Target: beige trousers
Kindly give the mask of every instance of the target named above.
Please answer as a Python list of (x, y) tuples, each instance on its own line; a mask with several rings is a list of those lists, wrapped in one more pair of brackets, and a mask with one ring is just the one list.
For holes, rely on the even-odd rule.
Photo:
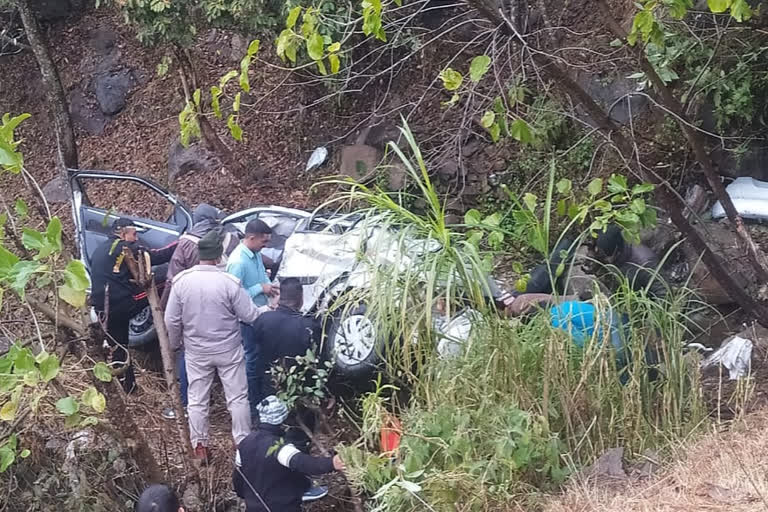
[(243, 349), (240, 345), (234, 350), (219, 354), (205, 356), (185, 353), (188, 382), (188, 417), (191, 443), (194, 448), (198, 443), (207, 446), (208, 441), (210, 393), (215, 374), (217, 372), (222, 383), (232, 423), (232, 434), (235, 444), (239, 444), (251, 431), (250, 411), (248, 399), (248, 389)]

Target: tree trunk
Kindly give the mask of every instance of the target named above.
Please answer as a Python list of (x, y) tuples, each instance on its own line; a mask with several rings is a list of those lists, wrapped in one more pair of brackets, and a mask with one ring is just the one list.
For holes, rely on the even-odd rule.
[(175, 368), (175, 358), (171, 348), (158, 293), (154, 280), (149, 255), (143, 251), (135, 255), (127, 246), (123, 248), (124, 259), (135, 282), (146, 291), (151, 310), (163, 361), (164, 373), (170, 396), (176, 415), (177, 432), (182, 451), (186, 456), (185, 463), (187, 480), (199, 484), (200, 480), (194, 461), (194, 454), (189, 435), (187, 424), (184, 420), (184, 410), (181, 403)]
[(78, 168), (78, 157), (76, 140), (65, 93), (56, 67), (49, 52), (36, 17), (31, 8), (29, 0), (17, 0), (16, 3), (30, 44), (39, 66), (49, 103), (54, 116), (55, 132), (58, 150), (57, 166), (61, 175), (66, 179), (66, 168)]
[(656, 185), (655, 192), (660, 203), (668, 212), (676, 227), (702, 255), (702, 260), (717, 281), (744, 310), (764, 325), (768, 325), (768, 307), (750, 296), (725, 267), (723, 263), (712, 251), (702, 236), (690, 223), (684, 214), (685, 206), (668, 183), (652, 172), (648, 171), (633, 158), (635, 152), (633, 144), (623, 135), (607, 114), (576, 81), (550, 57), (530, 46), (520, 33), (503, 16), (493, 0), (469, 0), (470, 5), (479, 10), (484, 17), (496, 25), (501, 25), (505, 33), (522, 44), (542, 70), (547, 73), (561, 91), (580, 103), (597, 126), (601, 134), (616, 147), (628, 167), (645, 180)]

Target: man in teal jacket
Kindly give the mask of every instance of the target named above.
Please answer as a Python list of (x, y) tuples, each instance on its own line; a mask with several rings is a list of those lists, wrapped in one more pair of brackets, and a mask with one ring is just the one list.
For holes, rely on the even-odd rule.
[[(237, 277), (255, 305), (260, 306), (267, 305), (269, 298), (276, 295), (279, 291), (277, 285), (270, 283), (260, 251), (268, 244), (271, 238), (271, 228), (263, 221), (255, 219), (248, 222), (245, 228), (245, 237), (232, 253), (227, 261), (227, 271)], [(248, 381), (248, 391), (251, 414), (252, 418), (256, 418), (258, 414), (256, 407), (261, 401), (263, 371), (260, 371), (260, 348), (256, 342), (256, 337), (252, 325), (241, 323), (240, 327), (242, 336), (246, 363), (246, 370)]]

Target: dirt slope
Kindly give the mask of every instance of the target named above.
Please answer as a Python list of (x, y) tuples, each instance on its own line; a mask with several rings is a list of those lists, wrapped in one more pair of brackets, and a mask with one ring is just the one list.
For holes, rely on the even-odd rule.
[(549, 499), (543, 508), (546, 512), (683, 512), (706, 511), (740, 512), (764, 510), (768, 509), (768, 421), (768, 411), (764, 409), (735, 423), (730, 431), (712, 433), (689, 445), (684, 444), (675, 448), (673, 458), (677, 461), (667, 465), (654, 477), (641, 481), (605, 481), (572, 484), (564, 494)]

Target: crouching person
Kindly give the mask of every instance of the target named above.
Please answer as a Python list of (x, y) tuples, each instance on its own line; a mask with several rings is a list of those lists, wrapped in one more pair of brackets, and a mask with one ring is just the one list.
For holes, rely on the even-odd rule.
[(213, 229), (198, 242), (200, 260), (199, 264), (176, 275), (173, 281), (165, 316), (171, 346), (175, 351), (184, 348), (188, 381), (188, 410), (190, 437), (196, 456), (202, 459), (208, 459), (207, 445), (209, 425), (208, 418), (211, 386), (217, 372), (222, 383), (232, 421), (232, 433), (236, 446), (249, 434), (251, 425), (246, 372), (239, 322), (252, 322), (269, 307), (255, 307), (237, 278), (216, 267), (223, 252), (222, 235)]
[(236, 493), (246, 501), (246, 512), (300, 512), (304, 493), (312, 487), (308, 475), (316, 475), (344, 470), (345, 466), (339, 456), (329, 457), (314, 457), (304, 454), (292, 444), (284, 442), (284, 432), (282, 424), (289, 412), (285, 404), (272, 394), (264, 399), (257, 407), (260, 419), (259, 427), (244, 439), (238, 447), (233, 481)]

